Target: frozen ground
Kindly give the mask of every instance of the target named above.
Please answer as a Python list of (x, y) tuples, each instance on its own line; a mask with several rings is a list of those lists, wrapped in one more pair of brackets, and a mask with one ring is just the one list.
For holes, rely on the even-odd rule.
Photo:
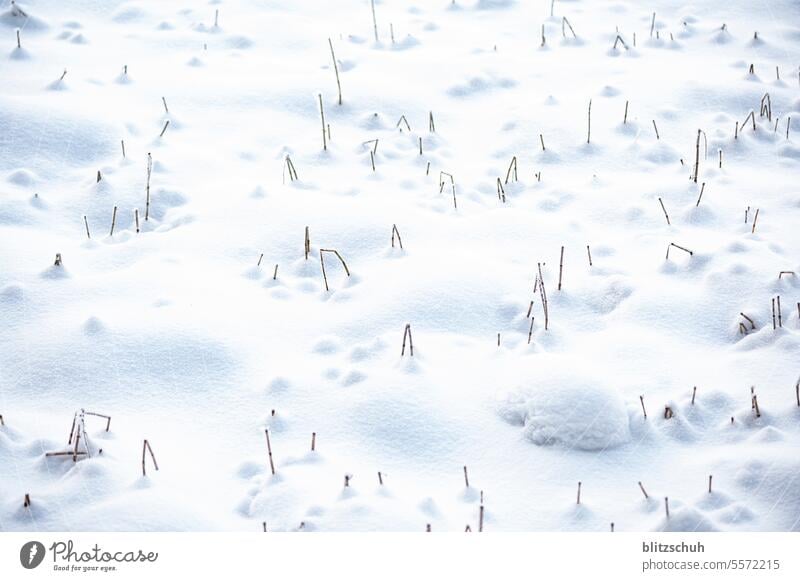
[[(122, 2), (33, 0), (15, 6), (1, 0), (0, 42), (0, 415), (0, 530), (263, 530), (338, 530), (476, 531), (484, 505), (484, 530), (673, 530), (800, 530), (800, 414), (795, 387), (800, 371), (800, 70), (800, 9), (796, 2), (554, 2), (468, 1), (376, 1), (377, 43), (369, 1)], [(85, 417), (91, 458), (45, 457), (46, 452), (65, 451), (74, 413), (81, 408), (113, 418)], [(142, 440), (149, 440), (161, 470), (141, 473)], [(328, 291), (320, 267), (320, 249), (336, 249), (348, 265), (349, 277), (333, 253), (324, 253)], [(548, 303), (547, 330), (537, 275), (540, 264)], [(149, 216), (145, 221), (148, 153), (152, 155)], [(331, 131), (324, 151), (319, 96)], [(271, 475), (264, 429), (269, 429), (276, 475)], [(772, 299), (780, 296), (782, 317), (773, 329)], [(335, 52), (343, 97), (339, 98), (329, 38)], [(407, 323), (414, 342), (400, 356)], [(392, 247), (393, 224), (403, 239)]]

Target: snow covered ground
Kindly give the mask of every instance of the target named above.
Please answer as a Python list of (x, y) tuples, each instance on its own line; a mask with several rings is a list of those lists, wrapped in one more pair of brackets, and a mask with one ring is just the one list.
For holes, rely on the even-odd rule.
[[(228, 0), (217, 2), (3, 0), (0, 9), (0, 463), (0, 530), (206, 530), (411, 531), (478, 531), (513, 531), (705, 530), (800, 531), (800, 321), (800, 8), (795, 1), (633, 2), (463, 0), (375, 2), (375, 29), (369, 1)], [(86, 416), (78, 447), (68, 442), (75, 412), (83, 409), (112, 417)], [(146, 438), (159, 464), (142, 475), (142, 448)], [(47, 452), (87, 449), (92, 454), (45, 456)], [(266, 454), (268, 428), (275, 475)], [(406, 324), (413, 340), (402, 354)]]

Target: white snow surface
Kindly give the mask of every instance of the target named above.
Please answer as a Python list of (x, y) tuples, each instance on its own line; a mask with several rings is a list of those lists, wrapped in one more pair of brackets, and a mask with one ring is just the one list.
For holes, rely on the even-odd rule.
[[(555, 1), (490, 1), (376, 0), (377, 42), (368, 0), (319, 1), (229, 0), (208, 2), (0, 0), (0, 442), (0, 530), (250, 530), (292, 531), (477, 530), (481, 504), (485, 531), (609, 531), (714, 530), (800, 531), (800, 413), (795, 388), (800, 372), (800, 6), (795, 2)], [(85, 416), (90, 457), (45, 456), (66, 449), (74, 414), (80, 408), (112, 417)], [(140, 467), (144, 439), (150, 443), (159, 466)], [(547, 324), (536, 279), (540, 264), (548, 302)], [(148, 153), (152, 156), (149, 215), (145, 221)], [(335, 52), (343, 98), (338, 93), (329, 39)], [(264, 430), (269, 430), (275, 473), (271, 473)], [(773, 329), (772, 301), (779, 296), (782, 309)], [(407, 323), (414, 341), (400, 355)]]

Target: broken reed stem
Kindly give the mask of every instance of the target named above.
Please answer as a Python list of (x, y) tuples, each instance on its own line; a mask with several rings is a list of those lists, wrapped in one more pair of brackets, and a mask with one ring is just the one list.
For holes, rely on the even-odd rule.
[[(528, 344), (530, 344), (531, 343), (534, 324), (535, 317), (531, 316), (530, 318), (531, 320), (529, 330), (528, 340)], [(531, 301), (531, 308), (533, 304), (533, 301)], [(529, 312), (530, 314), (530, 310), (529, 308)]]
[(377, 473), (378, 475), (379, 485), (382, 486), (383, 486), (383, 477), (381, 472), (379, 470)]
[(325, 271), (325, 262), (323, 259), (323, 252), (332, 252), (337, 257), (344, 267), (344, 271), (350, 276), (350, 270), (338, 250), (331, 249), (325, 248), (319, 248), (319, 261), (322, 266), (322, 276), (325, 281), (325, 291), (330, 290), (328, 287), (328, 277)]
[(110, 236), (113, 236), (115, 225), (117, 210), (117, 206), (114, 206), (112, 214), (112, 221), (110, 231)]
[[(705, 184), (705, 182), (703, 182), (701, 186), (701, 190), (696, 204), (696, 208), (697, 206), (698, 208), (703, 195)], [(720, 152), (721, 154), (721, 149)]]
[(435, 133), (435, 126), (434, 119), (432, 111), (430, 111), (429, 114), (429, 131)]
[(671, 225), (670, 220), (667, 212), (664, 205), (663, 201), (661, 197), (659, 197), (658, 200), (662, 208), (662, 210), (664, 214), (668, 225)]
[(628, 108), (629, 103), (626, 99), (624, 115), (623, 124), (626, 124), (627, 122)]
[(592, 100), (590, 99), (588, 107), (588, 127), (587, 140), (587, 144), (591, 143), (590, 142), (591, 132), (591, 112)]
[(378, 31), (375, 11), (374, 0), (370, 0), (371, 6), (372, 15), (374, 31), (375, 41), (376, 43), (379, 42)]
[(370, 149), (369, 156), (369, 160), (371, 164), (372, 162), (372, 171), (375, 171), (375, 152), (371, 150)]
[(698, 183), (699, 163), (699, 151), (700, 139), (702, 131), (700, 128), (697, 132), (696, 147), (696, 156), (694, 170), (694, 174), (693, 179), (694, 183)]
[(290, 181), (294, 181), (298, 179), (298, 175), (292, 162), (289, 155), (287, 153), (285, 160), (285, 167), (288, 171), (290, 179)]
[(164, 134), (170, 123), (170, 120), (167, 120), (159, 136), (159, 138), (163, 137)]
[(650, 36), (652, 39), (655, 24), (655, 20), (656, 14), (657, 13), (653, 12), (652, 17), (650, 31)]
[(321, 93), (319, 93), (318, 96), (320, 108), (321, 120), (322, 125), (323, 147), (324, 151), (327, 151), (327, 145), (325, 125), (324, 111)]
[(274, 268), (273, 280), (275, 280), (277, 279), (278, 267), (280, 265), (276, 264)]
[(83, 216), (87, 235), (88, 240), (89, 239), (91, 239), (88, 223), (88, 220), (86, 215)]
[(697, 388), (695, 385), (693, 388), (693, 390), (691, 404), (692, 405), (696, 404), (695, 403), (696, 394)]
[(562, 285), (563, 266), (564, 250), (564, 246), (561, 246), (560, 257), (559, 275), (558, 284), (558, 291), (561, 291)]
[(329, 36), (328, 40), (331, 54), (335, 72), (336, 79), (338, 90), (338, 105), (342, 106), (342, 94), (338, 66), (335, 55), (334, 50), (331, 40)]
[(542, 148), (542, 151), (546, 151), (545, 145), (543, 140), (543, 136), (540, 132), (540, 140)]
[(166, 113), (169, 114), (169, 112), (166, 100), (165, 101), (165, 97), (162, 96), (162, 102)]
[(756, 228), (757, 219), (759, 214), (759, 208), (757, 208), (756, 211), (754, 218), (753, 224), (752, 226), (751, 233), (755, 233), (754, 232)]
[(755, 330), (756, 327), (754, 321), (749, 317), (742, 312), (740, 312), (740, 315), (748, 321), (751, 325), (751, 330)]
[(564, 26), (566, 23), (566, 25), (570, 30), (573, 35), (574, 38), (578, 38), (573, 28), (570, 23), (566, 17), (562, 17), (562, 35), (566, 38)]
[(693, 251), (690, 250), (684, 247), (678, 245), (674, 243), (670, 243), (667, 250), (666, 257), (667, 261), (669, 258), (669, 251), (671, 247), (675, 247), (686, 252), (691, 256), (693, 255)]
[(778, 322), (778, 326), (782, 328), (782, 315), (780, 297), (779, 295), (775, 298), (777, 298), (777, 304)]
[(463, 468), (464, 473), (465, 485), (468, 489), (469, 487), (469, 483), (467, 466), (465, 465)]
[(269, 462), (272, 475), (276, 473), (274, 464), (272, 451), (271, 448), (271, 444), (269, 434), (269, 430), (265, 428), (266, 442), (267, 442)]
[(722, 164), (723, 154), (722, 149), (719, 149), (719, 169), (722, 169)]
[(0, 414), (0, 427), (5, 426), (4, 420), (2, 414)]
[(753, 131), (756, 131), (756, 126), (755, 121), (754, 112), (752, 109), (751, 111), (745, 119), (743, 123), (742, 124), (742, 129), (747, 123), (748, 119), (752, 121)]
[(307, 260), (310, 252), (311, 246), (309, 228), (307, 225), (305, 228), (304, 248), (305, 256), (305, 260)]
[(649, 496), (646, 491), (641, 481), (638, 482), (639, 487), (645, 498), (645, 499), (649, 499)]
[(503, 185), (501, 180), (498, 176), (497, 181), (497, 189), (498, 199), (500, 199), (504, 204), (505, 202), (505, 193)]
[(582, 484), (579, 480), (578, 484), (577, 493), (577, 500), (576, 504), (580, 505), (581, 495), (581, 490)]
[(614, 50), (616, 50), (618, 42), (619, 43), (621, 43), (625, 49), (626, 50), (628, 50), (628, 46), (619, 34), (617, 34), (613, 47)]
[[(545, 330), (548, 330), (549, 322), (549, 312), (548, 303), (545, 290), (543, 277), (541, 269), (541, 263), (537, 263), (538, 271), (538, 285), (542, 302), (545, 319)], [(536, 282), (535, 285), (536, 288)]]
[(146, 202), (145, 221), (149, 221), (150, 197), (150, 184), (152, 169), (152, 156), (148, 151), (147, 158), (147, 169), (146, 192)]
[(400, 248), (402, 251), (403, 247), (402, 240), (398, 228), (397, 230), (396, 224), (393, 224), (391, 238), (391, 244), (394, 249), (395, 245), (395, 237), (396, 235), (399, 245)]
[(124, 159), (126, 158), (126, 154), (124, 140), (121, 140), (121, 144), (122, 154)]
[[(146, 466), (145, 462), (146, 456), (145, 454), (148, 450), (156, 471), (160, 470), (159, 469), (158, 465), (149, 441), (146, 438), (143, 442), (142, 459), (142, 466), (143, 476), (146, 476)], [(77, 451), (77, 449), (77, 438), (75, 447)]]
[(479, 508), (479, 532), (483, 532), (484, 514), (484, 506), (482, 503)]
[(708, 482), (708, 493), (711, 494), (712, 492), (712, 481), (713, 475), (709, 475)]
[[(517, 170), (517, 160), (516, 156), (513, 156), (508, 168), (507, 173), (505, 179), (505, 184), (507, 184), (512, 174), (513, 169), (513, 175), (514, 181), (518, 181)], [(452, 180), (452, 175), (451, 178)]]
[(644, 419), (647, 419), (647, 415), (645, 406), (643, 398), (643, 395), (640, 395), (640, 401), (643, 412)]
[(668, 497), (665, 497), (665, 508), (666, 518), (669, 519), (669, 506)]
[(138, 208), (134, 208), (135, 227), (136, 233), (140, 233), (140, 228), (139, 213)]
[(655, 120), (652, 120), (652, 121), (655, 131), (657, 139), (658, 141), (660, 138), (660, 137)]
[(526, 318), (529, 318), (531, 315), (531, 313), (534, 301), (532, 300), (531, 299), (529, 306), (526, 316)]
[(587, 252), (589, 264), (590, 268), (593, 264), (592, 263), (592, 259), (589, 245), (587, 245)]
[(410, 323), (407, 323), (404, 329), (404, 333), (403, 338), (401, 352), (401, 357), (404, 356), (406, 344), (406, 339), (408, 339), (410, 351), (410, 356), (413, 357), (413, 339), (411, 333), (411, 327)]
[(20, 49), (21, 49), (20, 30), (18, 29), (16, 30), (17, 48)]
[(316, 437), (316, 432), (312, 432), (311, 449), (312, 452), (315, 451)]
[(27, 508), (31, 506), (31, 502), (29, 493), (25, 493), (24, 497), (23, 506), (25, 508)]
[[(796, 395), (797, 407), (800, 407), (800, 380), (799, 378), (797, 383), (795, 387)], [(799, 312), (800, 310), (800, 303), (798, 303)], [(1, 415), (0, 418), (1, 420)]]
[(753, 395), (752, 398), (753, 403), (753, 407), (755, 411), (756, 418), (760, 418), (761, 417), (759, 405), (758, 404), (757, 395)]

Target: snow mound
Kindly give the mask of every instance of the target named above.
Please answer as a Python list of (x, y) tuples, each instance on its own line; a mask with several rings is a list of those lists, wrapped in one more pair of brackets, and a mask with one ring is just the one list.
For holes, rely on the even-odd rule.
[(523, 425), (525, 436), (538, 445), (562, 445), (566, 447), (584, 450), (603, 450), (623, 444), (630, 440), (629, 420), (624, 401), (617, 391), (600, 384), (593, 379), (567, 377), (555, 378), (542, 384), (537, 382), (533, 388), (525, 388), (511, 394), (500, 406), (500, 414), (510, 422)]

